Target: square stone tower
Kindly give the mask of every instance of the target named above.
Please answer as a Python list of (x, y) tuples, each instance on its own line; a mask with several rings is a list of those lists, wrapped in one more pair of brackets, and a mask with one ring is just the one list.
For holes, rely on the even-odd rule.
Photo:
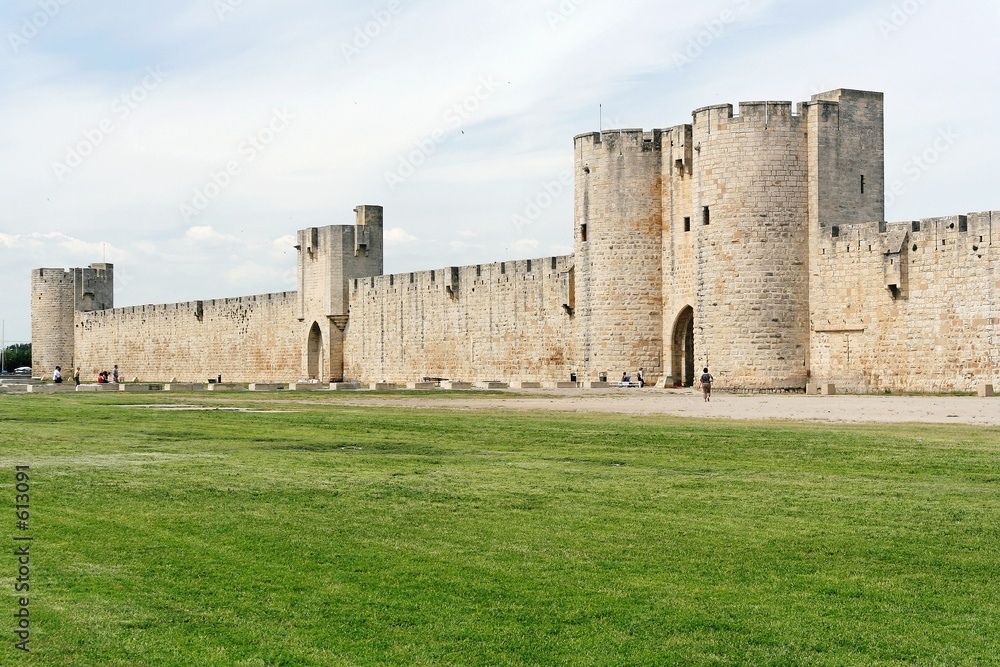
[(344, 336), (350, 312), (350, 288), (352, 280), (383, 275), (383, 210), (381, 206), (363, 205), (355, 208), (356, 220), (355, 225), (336, 225), (298, 230), (298, 319), (303, 325), (302, 338), (306, 351), (304, 372), (306, 377), (322, 381), (343, 380), (344, 356)]

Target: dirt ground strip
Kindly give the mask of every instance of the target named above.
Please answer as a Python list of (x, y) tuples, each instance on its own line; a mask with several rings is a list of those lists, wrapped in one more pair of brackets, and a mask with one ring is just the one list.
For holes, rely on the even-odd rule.
[(365, 394), (346, 400), (344, 404), (467, 409), (553, 410), (648, 415), (664, 415), (751, 420), (769, 419), (850, 423), (958, 423), (978, 425), (1000, 425), (1000, 398), (981, 398), (969, 396), (879, 396), (859, 395), (809, 396), (798, 394), (759, 395), (716, 393), (707, 404), (699, 392), (646, 388), (623, 390), (546, 390), (543, 395), (532, 396), (530, 391), (518, 392), (510, 398), (467, 397), (435, 398), (432, 394), (425, 397), (401, 398)]

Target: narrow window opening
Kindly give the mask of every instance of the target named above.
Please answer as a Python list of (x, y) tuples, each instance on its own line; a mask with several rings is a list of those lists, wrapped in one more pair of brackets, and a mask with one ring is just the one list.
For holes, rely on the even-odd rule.
[(551, 267), (552, 271), (557, 269), (557, 261), (556, 257), (552, 257), (551, 260)]
[(527, 271), (528, 273), (532, 272), (532, 260), (527, 260)]
[(503, 262), (501, 264), (501, 274), (504, 275), (505, 275), (506, 271), (506, 264), (507, 263)]
[(586, 243), (588, 240), (588, 235), (587, 224), (582, 224), (581, 227), (581, 238), (582, 242)]
[(390, 286), (394, 286), (394, 275), (390, 275)]
[(861, 194), (865, 194), (865, 176), (861, 174), (860, 180)]
[(690, 232), (691, 230), (691, 218), (689, 217), (684, 217), (683, 219), (684, 227), (684, 231), (686, 232)]
[(839, 237), (839, 235), (840, 231), (839, 226), (833, 226), (832, 229), (832, 237), (835, 238)]
[(358, 288), (358, 279), (355, 279), (354, 282), (354, 289), (357, 290)]
[(432, 270), (431, 273), (431, 282), (435, 282), (436, 280), (436, 274), (435, 270)]
[(900, 291), (898, 285), (892, 284), (888, 286), (891, 293), (892, 299), (897, 299), (900, 295)]
[(703, 225), (710, 225), (710, 208), (706, 205), (703, 209)]
[(959, 217), (959, 232), (968, 232), (968, 220), (964, 217)]
[(414, 273), (410, 273), (409, 276), (409, 280), (410, 284), (413, 284), (415, 280), (415, 278)]

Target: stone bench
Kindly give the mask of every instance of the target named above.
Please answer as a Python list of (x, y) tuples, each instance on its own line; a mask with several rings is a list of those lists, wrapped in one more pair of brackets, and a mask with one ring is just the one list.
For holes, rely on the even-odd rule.
[(518, 382), (512, 383), (512, 388), (525, 389), (542, 389), (542, 382), (524, 381), (522, 382)]
[(164, 385), (165, 391), (181, 392), (202, 391), (206, 390), (206, 384), (202, 383), (169, 383)]
[(380, 382), (370, 383), (369, 388), (373, 391), (393, 391), (399, 389), (398, 385), (394, 383)]
[(329, 389), (331, 386), (327, 384), (318, 382), (298, 382), (289, 385), (289, 391), (316, 391)]
[(160, 391), (164, 390), (164, 384), (142, 383), (127, 383), (119, 385), (119, 390), (125, 392), (139, 392)]
[(251, 383), (249, 386), (249, 391), (256, 392), (265, 392), (285, 390), (288, 385), (281, 383)]
[(477, 385), (480, 389), (493, 390), (500, 390), (507, 389), (510, 387), (509, 383), (502, 382), (496, 381), (485, 381), (477, 383)]
[(473, 388), (473, 384), (468, 382), (454, 381), (445, 381), (441, 383), (441, 388), (447, 390), (469, 390)]
[(357, 382), (336, 382), (330, 384), (329, 389), (333, 391), (357, 391), (362, 389), (361, 383)]
[(407, 382), (407, 388), (411, 390), (433, 390), (439, 388), (439, 383), (435, 382)]
[(50, 394), (66, 392), (71, 392), (76, 390), (76, 385), (64, 383), (62, 384), (34, 385), (27, 385), (27, 392), (31, 393)]
[(212, 383), (207, 385), (207, 390), (212, 391), (217, 391), (221, 392), (226, 391), (245, 391), (246, 387), (241, 383)]

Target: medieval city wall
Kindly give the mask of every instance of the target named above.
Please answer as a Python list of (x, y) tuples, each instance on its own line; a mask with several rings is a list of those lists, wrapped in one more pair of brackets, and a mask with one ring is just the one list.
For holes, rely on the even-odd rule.
[(164, 382), (175, 378), (179, 382), (204, 382), (221, 374), (225, 382), (263, 382), (296, 381), (303, 378), (305, 339), (302, 326), (297, 319), (297, 292), (271, 294), (160, 305), (147, 305), (75, 314), (75, 364), (81, 367), (83, 381), (93, 382), (98, 372), (117, 364), (127, 380), (136, 377), (145, 382)]
[(812, 382), (834, 382), (838, 389), (854, 392), (905, 391), (975, 391), (979, 384), (995, 382), (1000, 361), (997, 346), (998, 301), (1000, 290), (995, 242), (1000, 242), (999, 211), (900, 223), (868, 223), (837, 226), (816, 243), (818, 250), (812, 258), (811, 343)]
[(426, 377), (468, 381), (568, 381), (577, 367), (577, 341), (573, 331), (573, 321), (564, 305), (568, 296), (572, 256), (563, 256), (361, 278), (351, 281), (350, 316), (345, 335), (345, 377), (350, 380), (400, 382), (419, 381)]

